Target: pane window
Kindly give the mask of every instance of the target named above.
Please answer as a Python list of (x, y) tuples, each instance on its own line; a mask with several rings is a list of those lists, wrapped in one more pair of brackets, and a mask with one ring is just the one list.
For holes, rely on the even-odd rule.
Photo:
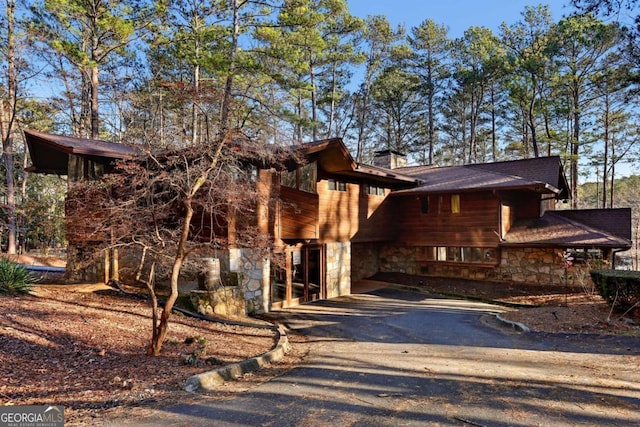
[(429, 261), (440, 261), (466, 263), (495, 263), (496, 255), (495, 249), (490, 248), (472, 247), (424, 247), (422, 260)]
[(292, 188), (311, 193), (317, 193), (317, 173), (316, 162), (312, 162), (291, 171), (286, 171), (281, 173), (281, 185), (287, 187)]
[(426, 260), (436, 260), (436, 248), (434, 247), (425, 247), (424, 250), (424, 255)]
[(376, 195), (383, 196), (384, 194), (384, 188), (382, 187), (370, 185), (368, 185), (367, 188), (367, 193), (370, 195)]
[(300, 174), (300, 190), (311, 193), (316, 193), (317, 191), (316, 185), (317, 179), (317, 175), (316, 162), (311, 162), (299, 168)]
[(454, 213), (459, 213), (460, 211), (460, 196), (457, 194), (453, 194), (455, 195), (451, 195), (451, 212)]
[(297, 180), (296, 178), (297, 172), (298, 171), (295, 170), (291, 171), (281, 172), (281, 185), (287, 187), (292, 188), (296, 188), (297, 190)]
[(104, 174), (104, 166), (85, 157), (73, 155), (69, 155), (68, 162), (68, 177), (70, 181), (95, 180), (100, 179)]
[(332, 191), (346, 191), (346, 183), (342, 181), (340, 181), (333, 179), (329, 179), (328, 182), (328, 189)]
[(458, 247), (448, 247), (447, 250), (446, 260), (449, 261), (461, 261), (460, 252), (460, 248)]
[(424, 196), (420, 198), (421, 206), (421, 212), (422, 214), (426, 214), (429, 213), (429, 200), (428, 196)]

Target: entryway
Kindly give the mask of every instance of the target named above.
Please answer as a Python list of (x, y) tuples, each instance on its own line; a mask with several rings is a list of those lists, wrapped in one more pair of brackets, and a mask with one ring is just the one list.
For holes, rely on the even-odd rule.
[(283, 308), (323, 298), (325, 294), (325, 247), (321, 244), (288, 246), (276, 262), (272, 263), (271, 300), (271, 308), (276, 309)]

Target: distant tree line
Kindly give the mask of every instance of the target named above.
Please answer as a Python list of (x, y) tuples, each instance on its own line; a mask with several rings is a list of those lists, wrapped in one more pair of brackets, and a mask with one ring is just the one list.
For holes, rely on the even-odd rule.
[(266, 144), (294, 145), (300, 142), (336, 136), (343, 137), (358, 161), (368, 163), (376, 150), (391, 149), (408, 153), (412, 162), (444, 165), (503, 160), (560, 154), (569, 177), (575, 207), (580, 203), (579, 180), (596, 172), (600, 186), (600, 206), (610, 206), (614, 179), (622, 164), (638, 163), (640, 55), (638, 51), (638, 1), (573, 0), (574, 14), (555, 21), (546, 5), (525, 8), (518, 23), (504, 23), (496, 34), (486, 27), (470, 27), (461, 38), (450, 38), (446, 24), (427, 19), (415, 28), (392, 27), (384, 16), (356, 17), (350, 14), (346, 0), (159, 0), (37, 0), (25, 3), (5, 0), (0, 15), (0, 61), (3, 73), (0, 83), (0, 127), (3, 144), (2, 218), (5, 250), (15, 252), (20, 245), (50, 244), (63, 238), (61, 228), (33, 225), (34, 219), (60, 221), (60, 193), (45, 189), (44, 177), (29, 176), (23, 171), (28, 162), (20, 131), (24, 128), (128, 143), (155, 149), (216, 145), (230, 130)]

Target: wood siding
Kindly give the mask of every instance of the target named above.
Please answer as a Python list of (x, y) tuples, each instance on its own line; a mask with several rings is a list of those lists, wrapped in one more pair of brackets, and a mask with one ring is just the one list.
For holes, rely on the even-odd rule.
[(505, 192), (500, 194), (500, 196), (504, 202), (512, 207), (513, 216), (514, 220), (526, 218), (538, 218), (541, 214), (541, 194), (531, 191), (520, 191), (518, 192)]
[(279, 231), (278, 236), (281, 239), (318, 239), (319, 209), (319, 197), (318, 195), (282, 186), (280, 189), (280, 203), (278, 227)]
[(402, 197), (394, 197), (394, 203), (396, 212), (397, 232), (397, 243), (416, 246), (449, 246), (472, 247), (496, 247), (499, 242), (499, 234), (501, 230), (500, 215), (501, 206), (499, 200), (489, 191), (479, 193), (460, 193), (460, 213), (451, 213), (451, 194), (422, 196), (429, 197), (428, 208), (428, 213), (422, 213), (422, 207), (420, 196)]
[(354, 234), (358, 231), (359, 221), (360, 199), (360, 184), (346, 183), (346, 191), (329, 190), (328, 180), (321, 180), (318, 184), (318, 189), (320, 204), (319, 224), (320, 234), (319, 239), (323, 242), (332, 242), (349, 241)]
[(318, 191), (320, 199), (320, 215), (319, 219), (320, 237), (320, 242), (373, 241), (382, 241), (389, 238), (388, 227), (388, 221), (389, 217), (381, 207), (390, 191), (385, 188), (385, 195), (369, 195), (364, 183), (346, 183), (346, 191), (329, 190), (328, 180), (321, 180), (318, 184)]

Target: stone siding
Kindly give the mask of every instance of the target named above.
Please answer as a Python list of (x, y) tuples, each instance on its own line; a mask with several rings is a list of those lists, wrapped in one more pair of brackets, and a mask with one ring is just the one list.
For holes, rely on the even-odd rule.
[[(379, 256), (379, 272), (396, 272), (417, 275), (459, 278), (466, 279), (538, 284), (565, 285), (565, 270), (559, 254), (559, 249), (547, 248), (501, 248), (500, 262), (496, 266), (419, 261), (419, 248), (411, 247), (401, 247), (387, 245), (380, 247)], [(589, 265), (573, 265), (567, 272), (567, 284), (571, 286), (580, 286), (591, 289), (593, 285), (589, 273)]]
[(254, 314), (268, 312), (270, 308), (269, 290), (270, 278), (270, 263), (264, 256), (262, 251), (244, 248), (242, 249), (229, 249), (229, 264), (231, 272), (240, 273), (242, 276), (242, 284), (245, 298), (247, 314)]
[(560, 254), (560, 249), (546, 248), (502, 248), (500, 264), (498, 269), (499, 279), (506, 281), (545, 284), (580, 286), (591, 289), (593, 285), (589, 273), (590, 266), (586, 264), (575, 264), (565, 271)]
[(374, 275), (380, 270), (379, 253), (378, 244), (372, 243), (359, 243), (355, 244), (352, 244), (352, 280), (356, 281), (370, 277)]
[(352, 256), (351, 251), (351, 242), (326, 243), (326, 298), (331, 298), (343, 295), (347, 295), (351, 293), (351, 276), (352, 272), (351, 267)]

